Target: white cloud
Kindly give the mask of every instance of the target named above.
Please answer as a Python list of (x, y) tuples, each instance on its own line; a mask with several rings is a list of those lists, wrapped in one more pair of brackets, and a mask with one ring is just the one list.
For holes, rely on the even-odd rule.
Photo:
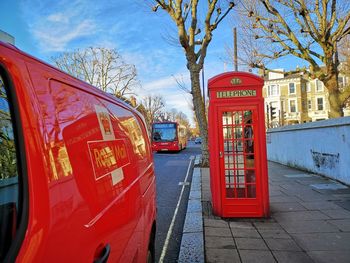
[(34, 1), (23, 1), (21, 7), (23, 14), (23, 19), (27, 22), (29, 31), (36, 40), (41, 52), (49, 52), (66, 51), (71, 43), (83, 37), (92, 36), (98, 32), (98, 27), (93, 17), (87, 15), (88, 6), (78, 0), (53, 2), (38, 1), (32, 0)]
[(33, 29), (33, 35), (38, 39), (40, 46), (43, 50), (47, 52), (54, 51), (65, 51), (69, 43), (74, 40), (80, 37), (86, 36), (91, 34), (91, 31), (95, 31), (95, 26), (93, 22), (89, 20), (85, 20), (77, 23), (71, 29), (69, 26), (58, 28), (56, 28), (54, 24), (47, 26), (40, 25), (40, 26)]
[(54, 13), (56, 14), (52, 14), (47, 17), (47, 19), (49, 22), (60, 23), (65, 23), (65, 24), (69, 22), (69, 20), (67, 16), (65, 14), (61, 13)]

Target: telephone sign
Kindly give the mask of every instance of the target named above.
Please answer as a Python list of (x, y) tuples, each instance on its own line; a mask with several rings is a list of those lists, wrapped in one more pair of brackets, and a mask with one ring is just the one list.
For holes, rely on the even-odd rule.
[(240, 72), (227, 72), (211, 78), (208, 83), (209, 97), (209, 130), (208, 128), (210, 151), (210, 176), (213, 210), (216, 215), (224, 217), (267, 217), (269, 213), (268, 186), (265, 127), (264, 118), (264, 101), (262, 95), (263, 79), (250, 73)]

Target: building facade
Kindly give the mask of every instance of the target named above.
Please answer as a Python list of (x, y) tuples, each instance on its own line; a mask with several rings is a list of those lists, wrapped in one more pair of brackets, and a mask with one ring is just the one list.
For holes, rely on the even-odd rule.
[[(266, 120), (269, 127), (275, 127), (294, 124), (323, 120), (328, 119), (329, 104), (328, 101), (328, 93), (322, 82), (317, 79), (315, 80), (310, 79), (302, 73), (290, 74), (285, 74), (282, 69), (278, 69), (271, 72), (269, 72), (265, 79), (263, 90), (263, 95), (265, 99)], [(347, 85), (349, 81), (347, 77), (339, 76), (339, 86)], [(350, 112), (348, 108), (344, 112), (345, 116), (349, 116)]]

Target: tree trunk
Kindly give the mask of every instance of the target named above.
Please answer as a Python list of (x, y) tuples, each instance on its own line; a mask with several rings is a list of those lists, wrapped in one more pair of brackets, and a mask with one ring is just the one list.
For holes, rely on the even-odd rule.
[(204, 167), (208, 167), (209, 165), (208, 138), (208, 127), (206, 114), (205, 107), (201, 92), (200, 81), (200, 75), (199, 70), (196, 70), (190, 69), (191, 84), (192, 94), (193, 103), (196, 116), (200, 130), (200, 135), (202, 139), (202, 145), (201, 143), (202, 153), (202, 166)]
[(328, 99), (329, 103), (329, 118), (335, 118), (342, 117), (344, 116), (343, 109), (343, 101), (341, 101), (341, 94), (338, 87), (338, 82), (336, 74), (330, 76), (328, 80), (323, 82), (326, 88), (327, 88), (329, 95)]

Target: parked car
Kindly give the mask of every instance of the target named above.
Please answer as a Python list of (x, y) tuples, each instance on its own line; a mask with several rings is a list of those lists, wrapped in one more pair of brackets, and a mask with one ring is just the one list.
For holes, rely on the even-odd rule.
[(154, 257), (154, 251), (156, 216), (156, 196), (153, 157), (145, 123), (141, 115), (127, 104), (24, 53), (11, 45), (0, 42), (0, 209), (0, 262), (108, 262), (151, 262)]
[(195, 140), (195, 144), (201, 144), (202, 142), (202, 138), (201, 137), (197, 137)]

